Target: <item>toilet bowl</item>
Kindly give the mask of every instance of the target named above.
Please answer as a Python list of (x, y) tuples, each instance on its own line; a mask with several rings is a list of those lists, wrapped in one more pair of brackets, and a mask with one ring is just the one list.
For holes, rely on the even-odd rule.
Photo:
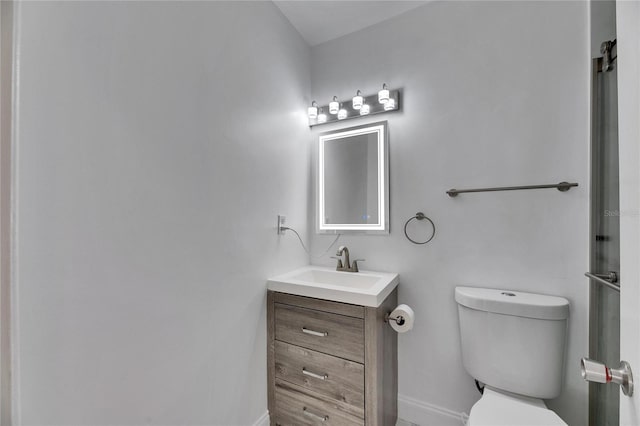
[(486, 387), (481, 398), (472, 408), (466, 426), (567, 426), (567, 424), (554, 412), (547, 408), (545, 404), (541, 399), (529, 398), (495, 390)]
[(513, 291), (470, 287), (456, 287), (455, 298), (458, 308), (462, 357), (464, 368), (475, 379), (485, 384), (485, 389), (481, 399), (471, 408), (467, 426), (561, 426), (566, 424), (557, 414), (547, 408), (542, 399), (554, 399), (561, 394), (567, 323), (569, 312), (569, 302), (561, 297)]

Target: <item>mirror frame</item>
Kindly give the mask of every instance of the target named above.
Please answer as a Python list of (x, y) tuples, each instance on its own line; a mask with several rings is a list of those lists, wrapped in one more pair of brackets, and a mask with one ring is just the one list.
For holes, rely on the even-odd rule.
[[(380, 121), (354, 127), (325, 132), (319, 135), (318, 146), (317, 180), (316, 232), (322, 234), (354, 233), (389, 234), (389, 179), (388, 128), (387, 121)], [(330, 224), (324, 223), (325, 212), (324, 197), (324, 167), (325, 163), (324, 152), (325, 143), (329, 141), (369, 133), (376, 133), (378, 137), (378, 209), (379, 215), (377, 224)]]

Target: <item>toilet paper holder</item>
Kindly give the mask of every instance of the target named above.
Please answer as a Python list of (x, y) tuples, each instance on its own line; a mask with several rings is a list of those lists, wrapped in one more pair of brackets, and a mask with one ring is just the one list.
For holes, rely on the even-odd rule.
[(404, 316), (400, 315), (396, 317), (392, 317), (390, 316), (391, 312), (389, 312), (385, 315), (384, 319), (384, 323), (389, 323), (389, 321), (394, 321), (399, 325), (403, 325), (405, 322)]
[(390, 326), (395, 332), (401, 333), (405, 333), (412, 330), (415, 319), (415, 315), (412, 308), (405, 304), (400, 304), (392, 310), (387, 312), (384, 317), (384, 322)]

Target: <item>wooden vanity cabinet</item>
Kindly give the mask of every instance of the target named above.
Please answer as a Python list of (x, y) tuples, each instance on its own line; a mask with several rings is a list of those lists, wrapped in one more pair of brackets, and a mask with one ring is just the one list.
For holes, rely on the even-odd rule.
[(290, 426), (312, 425), (349, 426), (361, 425), (372, 426), (394, 426), (397, 420), (397, 334), (384, 320), (385, 315), (397, 306), (397, 288), (380, 305), (376, 308), (342, 303), (270, 291), (267, 296), (267, 322), (268, 402), (271, 425)]

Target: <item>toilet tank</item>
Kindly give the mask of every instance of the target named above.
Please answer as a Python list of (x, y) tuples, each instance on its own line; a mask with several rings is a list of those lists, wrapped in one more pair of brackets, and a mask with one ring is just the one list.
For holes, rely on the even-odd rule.
[(564, 356), (569, 306), (568, 300), (560, 297), (512, 291), (469, 287), (457, 287), (454, 292), (458, 308), (463, 364), (468, 373), (480, 382), (495, 388), (535, 398), (548, 399), (557, 397), (560, 393), (562, 385)]

